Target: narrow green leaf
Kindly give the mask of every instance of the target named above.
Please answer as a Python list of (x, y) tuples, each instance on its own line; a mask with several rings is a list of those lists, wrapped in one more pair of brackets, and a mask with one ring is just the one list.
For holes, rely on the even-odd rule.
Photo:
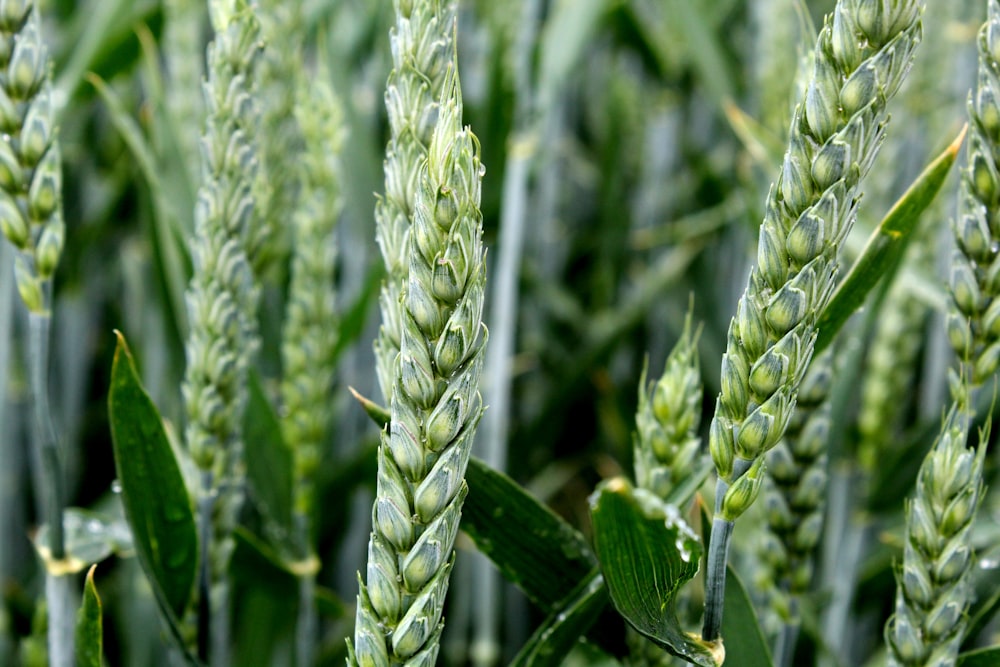
[(78, 611), (75, 635), (75, 642), (76, 662), (78, 667), (101, 667), (103, 646), (102, 607), (93, 579), (96, 565), (92, 565), (86, 577), (82, 602)]
[(390, 412), (385, 408), (359, 393), (352, 387), (348, 387), (349, 391), (362, 407), (371, 419), (378, 425), (380, 429), (385, 428), (389, 423), (391, 419)]
[(126, 517), (131, 528), (138, 558), (179, 647), (183, 649), (177, 618), (183, 614), (191, 595), (197, 564), (197, 539), (191, 502), (156, 408), (142, 387), (124, 336), (117, 332), (118, 341), (112, 368), (108, 405), (115, 462)]
[(897, 202), (872, 234), (865, 248), (837, 289), (817, 323), (818, 331), (814, 355), (819, 355), (833, 340), (846, 321), (863, 303), (868, 294), (883, 277), (891, 278), (901, 263), (903, 255), (923, 212), (931, 203), (943, 184), (958, 154), (966, 132), (964, 127), (954, 141), (936, 158), (929, 164)]
[(338, 324), (339, 333), (333, 355), (335, 361), (340, 358), (341, 354), (359, 340), (369, 320), (369, 316), (377, 301), (385, 271), (382, 263), (376, 263), (366, 276), (359, 294), (354, 301), (341, 316)]
[(540, 39), (538, 89), (543, 96), (538, 105), (543, 112), (557, 99), (567, 79), (584, 53), (601, 21), (613, 4), (607, 0), (563, 0), (555, 4), (543, 28)]
[(996, 667), (1000, 662), (1000, 646), (992, 646), (963, 653), (958, 656), (957, 667)]
[(294, 608), (296, 604), (298, 587), (297, 578), (284, 564), (279, 555), (275, 553), (263, 542), (246, 529), (238, 526), (233, 532), (234, 548), (230, 566), (230, 574), (235, 582), (239, 582), (241, 586), (249, 586), (260, 587), (275, 599), (283, 599)]
[(111, 121), (132, 153), (139, 170), (146, 180), (153, 198), (156, 217), (151, 235), (159, 267), (162, 272), (173, 321), (178, 331), (183, 332), (187, 327), (187, 315), (184, 294), (191, 271), (190, 257), (177, 225), (182, 218), (179, 208), (180, 203), (172, 200), (168, 195), (169, 190), (161, 177), (155, 154), (147, 142), (139, 125), (126, 111), (118, 95), (102, 79), (90, 73), (86, 78), (95, 88), (107, 106)]
[(768, 645), (760, 628), (757, 614), (742, 582), (734, 570), (729, 566), (727, 573), (722, 631), (726, 655), (737, 656), (740, 667), (773, 667), (773, 662)]
[(534, 602), (546, 611), (552, 611), (573, 593), (581, 581), (588, 577), (598, 564), (583, 535), (530, 495), (510, 478), (473, 457), (469, 463), (466, 475), (469, 491), (462, 511), (461, 528), (473, 539), (478, 549), (493, 561), (507, 579), (515, 584)]
[(511, 667), (554, 667), (563, 664), (568, 653), (597, 619), (609, 600), (606, 586), (600, 573), (596, 569), (590, 577), (581, 582), (577, 588), (564, 603), (552, 611), (544, 622), (532, 635), (511, 663)]
[(675, 602), (681, 587), (697, 574), (702, 550), (701, 543), (683, 520), (675, 507), (666, 505), (652, 494), (632, 487), (623, 477), (602, 482), (591, 498), (591, 513), (594, 531), (594, 542), (611, 598), (617, 610), (636, 630), (669, 652), (702, 667), (715, 667), (722, 664), (723, 654), (721, 647), (705, 643), (696, 635), (685, 633), (676, 617)]
[(245, 457), (248, 482), (254, 503), (264, 517), (286, 535), (293, 535), (292, 514), (293, 461), (291, 451), (284, 441), (279, 420), (275, 410), (266, 396), (258, 374), (252, 370), (249, 377), (248, 387), (249, 393), (244, 422)]
[(667, 504), (686, 508), (697, 492), (715, 469), (714, 463), (706, 456), (696, 461), (693, 472), (676, 486), (672, 488), (664, 499)]

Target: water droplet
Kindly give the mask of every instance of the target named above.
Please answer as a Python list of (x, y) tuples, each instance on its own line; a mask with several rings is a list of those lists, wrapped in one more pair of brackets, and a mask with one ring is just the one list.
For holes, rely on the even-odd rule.
[(986, 570), (997, 569), (1000, 565), (1000, 559), (994, 558), (981, 558), (978, 564), (981, 569)]
[(999, 252), (1000, 252), (1000, 241), (993, 241), (990, 246), (990, 250), (991, 254), (995, 254)]
[(120, 481), (117, 478), (112, 481), (111, 486), (111, 491), (115, 494), (122, 494), (122, 486)]

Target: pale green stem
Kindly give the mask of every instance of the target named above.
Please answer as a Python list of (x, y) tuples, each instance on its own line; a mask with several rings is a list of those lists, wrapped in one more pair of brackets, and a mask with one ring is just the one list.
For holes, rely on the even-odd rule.
[[(41, 469), (41, 482), (42, 510), (49, 528), (50, 560), (59, 562), (66, 557), (62, 516), (64, 504), (64, 486), (58, 442), (52, 422), (48, 391), (48, 366), (50, 343), (51, 313), (47, 311), (29, 314), (29, 371), (34, 412), (34, 443)], [(72, 576), (56, 575), (47, 571), (45, 589), (48, 617), (48, 642), (51, 667), (73, 667), (74, 611), (71, 601)], [(45, 282), (44, 304), (51, 305), (51, 283)]]
[[(724, 499), (730, 485), (720, 478), (717, 482), (715, 504), (715, 512), (706, 564), (705, 612), (703, 621), (702, 638), (706, 641), (714, 641), (720, 638), (721, 632), (726, 580), (726, 570), (729, 548), (735, 522), (724, 519), (721, 515)], [(737, 480), (750, 469), (752, 462), (738, 457), (733, 464), (733, 481)]]
[[(14, 561), (11, 547), (15, 520), (17, 486), (11, 478), (15, 475), (17, 456), (14, 447), (15, 437), (0, 438), (0, 478), (3, 482), (0, 486), (3, 490), (0, 494), (0, 580), (5, 579), (12, 574), (9, 568)], [(6, 413), (7, 395), (10, 373), (10, 357), (13, 328), (14, 281), (8, 279), (0, 282), (0, 433), (13, 434), (14, 426)], [(13, 272), (13, 250), (9, 243), (0, 242), (0, 275), (11, 276)]]
[[(774, 667), (792, 667), (795, 649), (797, 641), (800, 626), (798, 622), (785, 622), (782, 627), (779, 633), (775, 644), (774, 657)], [(798, 597), (792, 596), (789, 601), (790, 609), (792, 618), (798, 618)]]
[[(523, 252), (525, 223), (527, 217), (530, 167), (534, 160), (534, 138), (531, 126), (533, 103), (531, 80), (531, 48), (538, 31), (539, 0), (526, 0), (523, 4), (521, 26), (514, 47), (514, 73), (517, 95), (513, 132), (509, 140), (509, 158), (504, 174), (502, 208), (498, 243), (498, 261), (493, 273), (493, 300), (488, 322), (492, 341), (486, 352), (485, 369), (486, 380), (485, 397), (489, 405), (480, 428), (485, 461), (495, 470), (506, 470), (512, 376), (512, 361), (515, 351), (515, 333), (519, 300), (518, 283)], [(499, 636), (500, 582), (498, 575), (486, 558), (478, 555), (474, 567), (479, 588), (474, 611), (476, 627), (471, 660), (478, 667), (487, 667), (496, 663), (502, 653)]]
[[(313, 601), (316, 587), (316, 576), (312, 567), (305, 567), (303, 573), (299, 575), (299, 603), (296, 627), (295, 652), (295, 666), (300, 667), (308, 667), (313, 664), (315, 649), (315, 641), (318, 625), (317, 612)], [(301, 546), (301, 552), (308, 562), (316, 557), (311, 542), (311, 527), (308, 515), (304, 513), (296, 513), (295, 520), (296, 539)]]
[(55, 575), (47, 572), (45, 582), (45, 594), (48, 618), (49, 667), (74, 667), (75, 613), (74, 595), (75, 577), (69, 574)]
[(199, 659), (206, 664), (209, 662), (212, 644), (210, 639), (213, 628), (212, 615), (210, 551), (212, 543), (212, 516), (215, 496), (213, 475), (210, 470), (203, 470), (201, 474), (201, 493), (197, 505), (197, 517), (199, 536), (199, 568), (197, 581), (198, 597), (197, 626), (197, 654)]
[(852, 467), (839, 467), (831, 471), (829, 490), (828, 517), (828, 528), (825, 541), (831, 548), (825, 553), (823, 589), (830, 591), (831, 597), (824, 609), (821, 622), (822, 635), (829, 646), (838, 652), (835, 660), (821, 658), (821, 665), (843, 664), (850, 646), (848, 623), (856, 576), (866, 547), (866, 526), (855, 518), (854, 497), (868, 497), (860, 492), (857, 475)]

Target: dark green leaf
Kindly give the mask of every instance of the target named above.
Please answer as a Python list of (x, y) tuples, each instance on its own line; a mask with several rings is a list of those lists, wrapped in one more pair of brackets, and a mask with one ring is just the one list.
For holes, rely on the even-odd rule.
[(507, 579), (515, 584), (534, 602), (547, 611), (551, 611), (569, 597), (581, 582), (591, 574), (597, 563), (586, 541), (580, 533), (531, 496), (511, 479), (474, 457), (467, 468), (466, 478), (470, 489), (463, 508), (461, 527), (473, 539), (478, 549), (493, 561)]
[(898, 268), (922, 213), (930, 204), (943, 184), (956, 158), (965, 135), (965, 127), (956, 139), (936, 158), (929, 164), (892, 208), (871, 236), (864, 250), (836, 291), (818, 321), (818, 333), (814, 354), (819, 355), (833, 340), (841, 328), (853, 313), (860, 308), (868, 294), (883, 277), (891, 277)]
[(102, 605), (92, 578), (97, 565), (92, 565), (86, 577), (82, 602), (78, 611), (75, 635), (75, 642), (76, 662), (78, 667), (101, 667), (102, 661), (103, 632), (102, 621)]
[(184, 294), (191, 271), (190, 259), (178, 221), (184, 219), (180, 203), (170, 198), (169, 189), (161, 176), (156, 155), (146, 139), (140, 126), (125, 109), (117, 93), (96, 75), (90, 74), (86, 78), (95, 88), (107, 106), (111, 121), (132, 153), (139, 171), (145, 178), (153, 198), (155, 215), (151, 237), (158, 267), (162, 273), (165, 287), (171, 308), (172, 319), (178, 332), (186, 330), (187, 315)]
[(292, 452), (284, 442), (280, 422), (274, 409), (266, 396), (258, 374), (251, 370), (248, 385), (249, 395), (244, 421), (244, 435), (248, 484), (255, 504), (262, 514), (286, 535), (292, 535), (292, 503), (293, 467)]
[(742, 667), (774, 667), (769, 649), (758, 623), (758, 617), (742, 582), (731, 566), (727, 570), (727, 580), (725, 594), (722, 633), (726, 655), (739, 656), (738, 664)]
[[(178, 647), (185, 651), (177, 619), (183, 614), (191, 595), (197, 564), (197, 539), (193, 514), (180, 469), (171, 449), (158, 410), (141, 385), (124, 337), (117, 331), (118, 342), (112, 367), (108, 406), (115, 462), (126, 517), (131, 528), (137, 556)], [(191, 657), (187, 656), (189, 663), (196, 664)]]
[(995, 667), (1000, 664), (1000, 646), (992, 646), (963, 653), (958, 656), (957, 667)]
[(595, 545), (610, 595), (617, 610), (638, 631), (671, 653), (703, 667), (717, 667), (722, 661), (719, 649), (703, 642), (695, 635), (688, 634), (680, 627), (675, 610), (676, 598), (682, 586), (698, 574), (702, 545), (673, 506), (668, 506), (648, 492), (633, 489), (623, 477), (602, 482), (591, 498), (591, 507)]
[(567, 654), (597, 619), (608, 601), (608, 593), (601, 574), (595, 570), (592, 575), (582, 582), (564, 603), (552, 611), (542, 625), (536, 630), (511, 663), (511, 667), (555, 667), (563, 663)]
[(297, 578), (285, 565), (278, 554), (274, 553), (267, 545), (243, 527), (238, 527), (233, 531), (234, 548), (230, 566), (230, 576), (242, 585), (251, 585), (262, 587), (274, 598), (290, 598), (293, 603), (297, 598)]
[(370, 312), (377, 301), (385, 271), (381, 263), (377, 263), (368, 273), (362, 286), (361, 292), (347, 310), (342, 315), (338, 323), (338, 336), (334, 354), (334, 360), (339, 359), (340, 355), (360, 338), (368, 321)]

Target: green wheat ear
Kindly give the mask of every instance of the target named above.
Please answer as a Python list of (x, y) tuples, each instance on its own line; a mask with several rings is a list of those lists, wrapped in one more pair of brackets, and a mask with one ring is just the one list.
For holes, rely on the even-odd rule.
[(210, 631), (199, 634), (199, 656), (205, 659), (211, 638), (213, 659), (225, 665), (228, 648), (228, 566), (233, 546), (232, 534), (242, 502), (245, 467), (243, 460), (242, 423), (247, 397), (247, 376), (259, 345), (256, 319), (259, 290), (252, 269), (248, 235), (256, 212), (253, 187), (258, 167), (253, 70), (261, 49), (257, 19), (245, 1), (211, 3), (210, 14), (215, 35), (208, 49), (207, 79), (203, 88), (207, 114), (202, 141), (202, 176), (195, 209), (195, 236), (192, 244), (193, 274), (186, 297), (190, 329), (186, 345), (186, 367), (182, 390), (187, 419), (184, 442), (201, 476), (197, 495), (200, 532), (199, 617), (202, 629), (211, 617)]
[(701, 330), (692, 331), (691, 315), (688, 315), (682, 335), (667, 358), (662, 375), (654, 382), (647, 384), (645, 367), (640, 381), (634, 445), (634, 465), (637, 484), (663, 498), (682, 481), (692, 474), (701, 443), (697, 434), (701, 419), (702, 387), (696, 346)]
[(437, 122), (417, 184), (413, 222), (407, 245), (408, 278), (400, 301), (402, 336), (390, 400), (391, 422), (379, 449), (377, 491), (369, 547), (366, 580), (360, 584), (354, 641), (349, 663), (368, 667), (395, 664), (433, 664), (438, 653), (442, 614), (461, 509), (467, 490), (464, 478), (474, 433), (484, 408), (478, 390), (486, 335), (481, 319), (485, 283), (480, 196), (482, 173), (477, 138), (461, 125), (462, 102), (457, 73), (451, 67), (446, 75)]
[(391, 134), (384, 163), (385, 195), (376, 203), (376, 237), (381, 250), (387, 275), (380, 296), (382, 323), (375, 345), (376, 367), (379, 384), (386, 402), (390, 400), (394, 384), (394, 365), (403, 337), (400, 299), (406, 282), (409, 269), (407, 256), (419, 182), (419, 171), (427, 155), (452, 54), (452, 32), (456, 14), (455, 2), (443, 0), (394, 0), (395, 24), (390, 34), (394, 67), (388, 78), (385, 97)]
[(710, 430), (709, 447), (719, 478), (709, 564), (703, 640), (717, 640), (720, 631), (728, 544), (735, 520), (754, 503), (763, 481), (765, 454), (779, 442), (794, 411), (800, 384), (812, 357), (817, 318), (831, 297), (838, 265), (838, 251), (852, 226), (861, 180), (870, 168), (885, 134), (887, 100), (899, 90), (921, 36), (921, 3), (917, 0), (841, 0), (826, 20), (813, 52), (813, 67), (803, 99), (795, 109), (788, 146), (779, 175), (767, 198), (756, 260), (730, 326), (721, 369), (721, 388)]
[(957, 217), (952, 227), (958, 246), (952, 262), (951, 281), (953, 307), (948, 319), (948, 336), (956, 352), (966, 363), (972, 385), (977, 386), (991, 378), (1000, 364), (1000, 261), (1000, 8), (995, 0), (990, 0), (987, 21), (980, 31), (978, 43), (979, 58), (977, 87), (969, 102), (969, 125), (967, 165), (962, 174)]
[(33, 1), (24, 0), (0, 4), (0, 162), (0, 230), (17, 251), (15, 262), (15, 279), (21, 298), (31, 313), (45, 315), (51, 307), (51, 282), (63, 249), (65, 229), (62, 213), (61, 160), (53, 107), (50, 58), (40, 33), (39, 11)]
[(932, 449), (921, 466), (914, 496), (907, 506), (906, 534), (902, 567), (897, 570), (897, 591), (895, 613), (886, 626), (886, 640), (890, 650), (890, 664), (902, 666), (935, 665), (954, 665), (964, 635), (967, 611), (972, 599), (968, 576), (972, 566), (972, 549), (969, 543), (969, 533), (984, 490), (982, 470), (989, 430), (988, 424), (980, 434), (978, 450), (966, 447), (969, 417), (961, 403), (956, 403), (952, 408)]

